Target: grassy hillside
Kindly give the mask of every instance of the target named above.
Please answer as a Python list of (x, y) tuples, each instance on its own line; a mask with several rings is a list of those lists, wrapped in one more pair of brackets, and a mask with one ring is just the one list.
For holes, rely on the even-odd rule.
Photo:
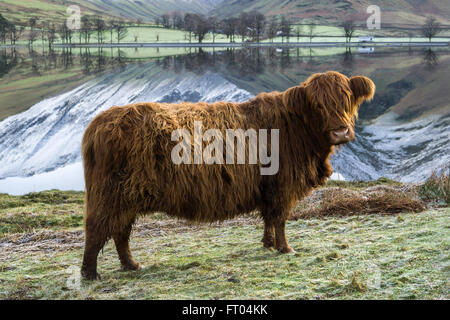
[(7, 19), (16, 23), (24, 23), (32, 16), (39, 17), (39, 21), (60, 22), (64, 20), (68, 17), (66, 11), (69, 5), (76, 5), (80, 6), (82, 14), (96, 15), (100, 15), (111, 18), (118, 17), (134, 21), (140, 18), (144, 21), (154, 21), (155, 18), (167, 12), (171, 12), (175, 10), (203, 13), (207, 13), (212, 7), (212, 2), (207, 0), (143, 0), (139, 1), (125, 0), (104, 1), (100, 0), (73, 0), (69, 1), (63, 0), (0, 0), (0, 13)]
[(155, 18), (165, 13), (170, 13), (176, 10), (183, 12), (187, 12), (206, 13), (213, 8), (213, 0), (142, 0), (138, 1), (120, 0), (109, 1), (97, 0), (90, 0), (88, 1), (105, 12), (112, 12), (117, 15), (130, 19), (134, 19), (141, 18), (147, 21), (154, 21)]
[[(348, 211), (348, 216), (336, 215), (327, 209), (331, 216), (298, 216), (287, 224), (287, 236), (297, 253), (286, 256), (261, 246), (262, 222), (253, 215), (243, 217), (220, 224), (194, 225), (159, 214), (142, 218), (134, 228), (131, 245), (135, 256), (145, 267), (139, 272), (121, 272), (113, 242), (109, 242), (99, 257), (99, 270), (103, 280), (92, 282), (79, 281), (79, 269), (83, 247), (82, 215), (83, 209), (83, 193), (50, 191), (17, 197), (0, 195), (0, 298), (7, 299), (195, 299), (401, 299), (448, 299), (449, 245), (448, 233), (450, 209), (446, 206), (415, 213), (383, 214), (383, 210), (370, 214)], [(320, 198), (329, 200), (324, 194), (369, 194), (383, 190), (408, 193), (411, 187), (384, 180), (371, 183), (330, 183), (328, 187), (320, 189), (300, 204), (295, 212), (307, 212), (305, 205), (317, 203)]]
[(364, 26), (368, 15), (365, 11), (369, 5), (379, 5), (382, 15), (382, 26), (385, 30), (392, 25), (408, 27), (420, 26), (424, 22), (427, 15), (434, 15), (442, 24), (449, 25), (450, 8), (447, 0), (427, 0), (423, 1), (409, 0), (392, 1), (380, 0), (347, 0), (343, 1), (325, 0), (316, 1), (272, 0), (142, 0), (116, 0), (112, 1), (94, 0), (0, 0), (0, 11), (7, 19), (15, 22), (24, 23), (32, 16), (38, 17), (42, 21), (60, 22), (67, 18), (67, 6), (74, 4), (80, 6), (82, 14), (93, 14), (106, 16), (110, 18), (119, 17), (132, 21), (139, 19), (145, 21), (152, 22), (164, 13), (169, 13), (175, 10), (182, 12), (192, 12), (215, 15), (220, 18), (236, 15), (243, 11), (259, 10), (269, 17), (277, 17), (284, 15), (291, 17), (295, 23), (308, 23), (312, 21), (325, 25), (336, 25), (348, 18), (354, 19)]
[[(75, 0), (70, 2), (70, 4), (65, 0), (0, 0), (0, 13), (8, 20), (16, 24), (25, 24), (32, 17), (39, 17), (38, 24), (42, 24), (44, 22), (60, 23), (68, 18), (67, 10), (68, 6), (71, 4), (79, 5), (81, 10), (82, 14), (94, 14), (103, 15), (106, 13), (87, 1), (81, 1)], [(109, 12), (108, 15), (115, 16), (114, 12)]]
[(368, 15), (365, 11), (369, 5), (377, 5), (380, 7), (382, 16), (382, 24), (386, 26), (393, 24), (398, 25), (419, 25), (423, 23), (426, 15), (434, 15), (444, 24), (449, 24), (450, 8), (447, 1), (443, 0), (427, 0), (423, 1), (409, 0), (392, 1), (380, 0), (347, 0), (343, 1), (325, 0), (315, 1), (311, 0), (307, 1), (281, 0), (232, 0), (224, 2), (211, 12), (220, 16), (228, 16), (237, 15), (243, 11), (259, 10), (269, 17), (272, 16), (277, 17), (281, 15), (285, 15), (296, 20), (315, 21), (324, 24), (335, 24), (343, 21), (348, 18), (353, 18), (365, 24)]

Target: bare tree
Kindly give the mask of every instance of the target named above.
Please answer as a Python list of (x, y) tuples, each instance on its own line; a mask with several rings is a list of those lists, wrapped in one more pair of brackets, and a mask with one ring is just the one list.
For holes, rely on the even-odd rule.
[(299, 41), (300, 43), (300, 38), (302, 35), (303, 29), (302, 25), (296, 25), (295, 30), (294, 28), (294, 33), (296, 37), (298, 43)]
[(29, 43), (31, 46), (36, 39), (38, 35), (38, 32), (36, 28), (38, 18), (34, 17), (32, 17), (28, 20), (28, 24), (30, 28), (30, 30), (28, 36)]
[(40, 32), (40, 33), (42, 44), (43, 47), (45, 43), (48, 39), (48, 35), (47, 31), (49, 27), (48, 23), (46, 23), (44, 22), (41, 27)]
[(54, 24), (52, 23), (48, 25), (47, 34), (48, 43), (49, 49), (51, 49), (55, 41), (57, 36), (56, 35), (56, 29)]
[(59, 26), (57, 31), (61, 40), (61, 41), (63, 44), (66, 43), (66, 29), (68, 29), (66, 23), (63, 22), (60, 26)]
[(97, 35), (97, 39), (98, 43), (103, 43), (104, 37), (104, 33), (106, 30), (107, 29), (105, 21), (103, 20), (101, 16), (95, 16), (93, 19), (93, 28)]
[(276, 20), (274, 19), (273, 19), (268, 23), (267, 30), (267, 37), (271, 39), (271, 42), (273, 42), (273, 39), (276, 37), (279, 26)]
[(61, 26), (59, 27), (58, 32), (60, 36), (62, 43), (67, 43), (69, 42), (69, 38), (68, 33), (72, 31), (67, 27), (67, 24), (63, 22)]
[(10, 26), (11, 25), (9, 21), (0, 14), (0, 41), (3, 43), (5, 43), (8, 32), (8, 30)]
[(10, 43), (13, 45), (18, 41), (23, 33), (25, 28), (23, 26), (17, 27), (13, 24), (10, 24), (8, 27), (8, 36), (10, 40)]
[(255, 41), (259, 43), (260, 42), (260, 38), (263, 34), (263, 32), (265, 28), (266, 23), (266, 19), (264, 15), (258, 11), (252, 11), (249, 13), (249, 17), (251, 32), (253, 37)]
[(287, 37), (287, 42), (289, 42), (291, 34), (291, 23), (283, 14), (281, 21), (281, 25), (280, 25), (282, 33), (282, 37)]
[(168, 28), (170, 28), (170, 15), (167, 13), (166, 13), (161, 16), (161, 22), (163, 26), (163, 27)]
[(184, 27), (186, 31), (187, 32), (188, 32), (189, 40), (190, 44), (192, 40), (192, 35), (195, 29), (196, 20), (196, 16), (195, 15), (190, 13), (186, 13), (184, 17)]
[(436, 66), (438, 65), (439, 61), (439, 59), (435, 52), (430, 48), (428, 48), (428, 49), (424, 51), (423, 61), (427, 68), (431, 70)]
[(202, 43), (206, 35), (209, 31), (209, 27), (208, 20), (202, 15), (195, 15), (195, 21), (194, 34), (195, 38), (197, 38), (199, 43)]
[(113, 19), (114, 20), (109, 20), (107, 23), (107, 30), (109, 31), (110, 35), (110, 43), (113, 43), (113, 32), (114, 34), (116, 24), (120, 23), (119, 22)]
[(117, 42), (120, 43), (120, 41), (124, 39), (128, 34), (128, 30), (126, 27), (124, 22), (122, 21), (118, 21), (115, 25), (115, 29), (117, 38)]
[(409, 39), (409, 42), (411, 42), (413, 37), (414, 37), (414, 35), (413, 31), (407, 31), (406, 35)]
[(172, 27), (176, 29), (182, 29), (183, 25), (183, 20), (182, 16), (179, 11), (173, 11), (170, 16), (172, 20)]
[(215, 38), (218, 31), (218, 21), (217, 17), (213, 16), (210, 16), (208, 19), (208, 23), (210, 27), (210, 30), (212, 34), (213, 39), (213, 43), (215, 43)]
[(441, 31), (441, 26), (439, 22), (438, 23), (434, 17), (428, 17), (425, 22), (425, 23), (422, 27), (422, 33), (425, 37), (429, 39), (429, 42), (431, 42), (431, 39)]
[(72, 29), (68, 28), (67, 27), (66, 40), (67, 41), (71, 44), (72, 43), (73, 31)]
[(90, 38), (93, 32), (93, 25), (90, 17), (86, 15), (83, 15), (81, 19), (81, 26), (80, 33), (83, 34), (85, 43), (89, 43), (90, 42)]
[(17, 27), (12, 23), (10, 22), (0, 14), (0, 40), (2, 43), (6, 43), (6, 41), (7, 37), (10, 41), (10, 44), (13, 45), (15, 44), (22, 34), (25, 28), (23, 26)]
[(227, 37), (229, 40), (230, 38), (230, 43), (233, 42), (236, 34), (238, 22), (238, 18), (235, 18), (231, 17), (233, 18), (228, 18), (223, 20), (221, 23), (223, 32)]
[(315, 33), (316, 25), (313, 23), (312, 23), (308, 25), (308, 36), (310, 40), (310, 44), (312, 41), (313, 36), (314, 38)]
[(354, 32), (356, 28), (356, 27), (353, 20), (347, 20), (340, 26), (343, 28), (346, 39), (346, 42), (351, 42)]
[(241, 37), (243, 43), (245, 41), (245, 37), (248, 35), (250, 27), (249, 24), (251, 18), (248, 13), (244, 12), (242, 12), (239, 17), (238, 24), (236, 28), (236, 33)]

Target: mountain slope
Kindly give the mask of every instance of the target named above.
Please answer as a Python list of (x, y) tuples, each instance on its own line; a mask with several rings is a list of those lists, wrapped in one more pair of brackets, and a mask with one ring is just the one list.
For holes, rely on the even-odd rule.
[(396, 1), (378, 0), (345, 0), (341, 1), (331, 0), (237, 0), (70, 0), (0, 0), (0, 13), (10, 20), (24, 23), (32, 16), (39, 17), (41, 21), (62, 21), (68, 17), (66, 11), (69, 5), (74, 4), (80, 6), (82, 14), (97, 14), (112, 17), (119, 17), (132, 20), (140, 18), (146, 21), (154, 21), (156, 17), (176, 10), (182, 12), (191, 12), (215, 15), (221, 19), (229, 16), (238, 15), (244, 11), (258, 10), (270, 17), (277, 17), (284, 15), (291, 17), (293, 21), (307, 23), (311, 21), (322, 24), (336, 24), (348, 18), (353, 18), (363, 26), (369, 15), (366, 11), (369, 5), (379, 5), (381, 12), (381, 20), (382, 26), (397, 25), (422, 25), (427, 15), (434, 15), (442, 24), (449, 25), (450, 7), (448, 0), (400, 0)]
[(91, 14), (101, 15), (109, 17), (119, 17), (132, 20), (140, 18), (146, 21), (154, 21), (155, 18), (167, 12), (172, 12), (175, 10), (182, 12), (193, 12), (206, 14), (224, 0), (72, 0), (69, 2), (65, 0), (0, 0), (0, 13), (9, 20), (14, 22), (24, 23), (31, 17), (38, 17), (40, 21), (60, 22), (68, 17), (67, 8), (71, 5), (79, 5), (82, 14)]
[(294, 21), (302, 19), (312, 20), (321, 23), (327, 24), (340, 22), (347, 18), (353, 18), (363, 24), (370, 15), (366, 12), (368, 6), (373, 5), (379, 5), (381, 13), (381, 23), (387, 25), (393, 24), (400, 25), (405, 24), (419, 25), (423, 23), (426, 15), (434, 15), (438, 20), (444, 24), (449, 24), (450, 8), (448, 1), (444, 0), (425, 0), (421, 1), (413, 0), (385, 1), (387, 0), (346, 0), (342, 1), (330, 0), (305, 0), (301, 1), (295, 0), (233, 0), (226, 1), (217, 6), (212, 12), (218, 16), (230, 16), (237, 15), (243, 11), (258, 10), (270, 17), (284, 15), (291, 17)]
[(252, 95), (231, 83), (218, 74), (209, 71), (201, 75), (197, 75), (193, 73), (183, 74), (169, 73), (151, 62), (141, 65), (137, 64), (129, 66), (122, 70), (101, 76), (70, 91), (42, 101), (38, 103), (26, 111), (6, 119), (0, 123), (0, 163), (5, 165), (0, 167), (0, 179), (21, 176), (29, 176), (54, 170), (81, 160), (80, 146), (83, 132), (90, 121), (96, 114), (114, 105), (123, 105), (140, 101), (146, 101), (175, 102), (180, 100), (189, 101), (205, 101), (209, 102), (221, 100), (230, 101), (241, 101), (248, 100)]
[[(236, 81), (237, 74), (222, 74), (220, 66), (200, 72), (198, 67), (194, 67), (195, 72), (167, 69), (155, 62), (143, 64), (133, 64), (122, 70), (100, 76), (66, 93), (41, 101), (25, 112), (8, 118), (0, 123), (0, 192), (5, 191), (8, 185), (18, 185), (26, 182), (17, 180), (20, 177), (35, 177), (39, 180), (66, 181), (68, 177), (82, 177), (80, 161), (80, 145), (83, 132), (90, 120), (97, 114), (113, 105), (122, 105), (139, 101), (175, 102), (180, 101), (242, 101), (247, 100), (265, 88), (287, 87), (300, 82), (299, 78), (305, 78), (311, 71), (292, 64), (288, 72), (277, 76), (277, 85), (273, 83), (274, 75), (268, 81), (266, 75), (275, 73), (269, 68), (259, 75), (239, 76), (247, 81)], [(349, 180), (370, 180), (384, 176), (403, 181), (422, 181), (429, 175), (431, 170), (450, 161), (450, 145), (448, 141), (449, 115), (433, 112), (413, 121), (399, 122), (398, 117), (402, 115), (395, 107), (386, 111), (369, 125), (357, 127), (357, 139), (344, 147), (332, 157), (333, 168)], [(372, 66), (362, 59), (354, 73), (371, 75)], [(374, 80), (379, 86), (378, 95), (383, 95), (385, 91), (381, 80), (374, 76)], [(372, 109), (374, 105), (366, 104), (361, 109)], [(254, 85), (243, 85), (252, 81), (247, 77), (252, 77)], [(394, 65), (386, 57), (387, 65)], [(33, 184), (40, 185), (41, 182), (33, 180)], [(326, 70), (325, 63), (319, 67)], [(48, 173), (53, 176), (41, 176)], [(441, 105), (435, 110), (442, 110)], [(78, 178), (77, 185), (82, 185)], [(335, 59), (328, 63), (335, 63)]]
[(169, 13), (177, 10), (181, 12), (186, 12), (207, 13), (223, 0), (113, 0), (83, 0), (94, 5), (99, 8), (123, 17), (132, 19), (141, 18), (145, 20), (153, 19), (165, 13)]

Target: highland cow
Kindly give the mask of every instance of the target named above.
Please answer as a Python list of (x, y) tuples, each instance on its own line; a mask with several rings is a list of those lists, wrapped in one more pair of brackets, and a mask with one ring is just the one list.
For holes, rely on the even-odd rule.
[[(285, 224), (295, 203), (310, 193), (315, 188), (325, 183), (333, 172), (329, 160), (335, 146), (351, 141), (355, 138), (354, 125), (360, 103), (373, 97), (375, 88), (371, 80), (362, 76), (347, 77), (337, 72), (330, 71), (310, 76), (305, 82), (283, 92), (261, 93), (248, 102), (240, 103), (225, 102), (168, 104), (164, 103), (138, 103), (121, 107), (113, 107), (95, 117), (89, 125), (83, 137), (82, 146), (86, 192), (85, 233), (85, 248), (82, 266), (82, 275), (89, 280), (97, 278), (97, 255), (108, 239), (113, 237), (123, 270), (137, 270), (142, 266), (133, 259), (129, 245), (130, 232), (137, 217), (146, 213), (163, 212), (171, 216), (198, 222), (221, 221), (258, 210), (264, 222), (263, 245), (268, 248), (272, 247), (283, 253), (293, 252), (286, 239)], [(273, 175), (260, 175), (261, 163), (234, 164), (175, 164), (171, 159), (171, 152), (178, 142), (171, 139), (173, 131), (181, 128), (193, 133), (195, 121), (201, 121), (204, 129), (217, 129), (223, 132), (228, 129), (279, 129), (279, 170)]]

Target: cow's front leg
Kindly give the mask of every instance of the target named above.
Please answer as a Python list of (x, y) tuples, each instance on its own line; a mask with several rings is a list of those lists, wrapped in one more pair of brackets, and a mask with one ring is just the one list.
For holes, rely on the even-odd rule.
[(286, 218), (282, 217), (279, 217), (279, 218), (275, 220), (274, 226), (275, 230), (275, 247), (279, 252), (284, 253), (291, 253), (295, 252), (288, 244), (285, 232)]
[(274, 226), (271, 220), (269, 219), (264, 219), (264, 232), (262, 240), (264, 248), (270, 248), (272, 247), (275, 248), (275, 237)]

